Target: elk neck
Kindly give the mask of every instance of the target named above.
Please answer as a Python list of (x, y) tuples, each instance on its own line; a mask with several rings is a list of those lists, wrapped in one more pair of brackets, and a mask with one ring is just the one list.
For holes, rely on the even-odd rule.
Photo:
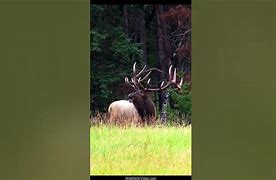
[(138, 112), (140, 116), (144, 121), (149, 118), (155, 118), (156, 116), (156, 111), (155, 106), (149, 95), (146, 93), (134, 92), (129, 94), (129, 99), (134, 105)]

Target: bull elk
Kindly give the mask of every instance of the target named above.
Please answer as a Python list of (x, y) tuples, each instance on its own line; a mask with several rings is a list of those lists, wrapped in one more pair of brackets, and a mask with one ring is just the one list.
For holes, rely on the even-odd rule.
[[(176, 76), (176, 69), (175, 67), (172, 73), (172, 64), (169, 68), (169, 78), (166, 84), (163, 80), (159, 88), (150, 88), (148, 87), (151, 79), (149, 77), (150, 73), (151, 75), (152, 70), (156, 70), (157, 69), (153, 68), (146, 70), (146, 64), (139, 73), (137, 73), (136, 68), (136, 61), (133, 66), (133, 76), (130, 81), (128, 77), (125, 77), (125, 82), (132, 87), (135, 91), (131, 93), (128, 95), (129, 101), (133, 103), (139, 115), (143, 122), (144, 123), (148, 124), (153, 121), (156, 120), (156, 109), (155, 105), (149, 95), (149, 93), (154, 92), (158, 92), (163, 91), (168, 88), (172, 86), (175, 86), (178, 90), (181, 89), (181, 86), (183, 82), (183, 78), (182, 77), (179, 83), (177, 83)], [(146, 81), (147, 80), (146, 84), (147, 86), (146, 88), (142, 83)], [(140, 75), (147, 73), (144, 77)]]

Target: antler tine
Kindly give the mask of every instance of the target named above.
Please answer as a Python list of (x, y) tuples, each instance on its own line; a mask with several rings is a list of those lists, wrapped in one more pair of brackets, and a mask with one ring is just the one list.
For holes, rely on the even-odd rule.
[(174, 70), (173, 78), (172, 82), (175, 82), (176, 84), (176, 67)]
[[(149, 77), (148, 76), (151, 74), (152, 71), (149, 71), (149, 73), (147, 73), (147, 75), (140, 82), (142, 82)], [(139, 81), (138, 81), (139, 82)]]
[(161, 88), (163, 86), (164, 82), (163, 80), (160, 86)]
[(136, 61), (133, 65), (133, 72), (135, 76), (136, 70)]
[(137, 88), (135, 89), (139, 91), (141, 87), (144, 91), (145, 89), (141, 83), (139, 82), (141, 82), (146, 79), (144, 77), (141, 81), (141, 77), (139, 77), (143, 72), (146, 68), (146, 64), (141, 71), (137, 74), (136, 70), (136, 66), (137, 62), (136, 61), (133, 65), (133, 78), (131, 78), (131, 80), (133, 84), (133, 85)]
[(148, 89), (144, 87), (141, 83), (143, 80), (142, 81), (140, 76), (138, 80), (138, 85), (143, 89), (141, 90), (145, 90)]
[(134, 85), (130, 83), (128, 78), (126, 76), (125, 78), (125, 83), (126, 83), (132, 86), (133, 88), (134, 86)]
[(133, 66), (133, 72), (134, 76), (138, 77), (145, 71), (146, 67), (146, 65), (143, 67), (141, 71), (137, 74), (136, 73), (136, 66), (137, 62), (135, 62)]
[(133, 65), (133, 78), (131, 78), (133, 84), (137, 87), (139, 86), (137, 86), (137, 82), (136, 69), (136, 63), (137, 63), (136, 61)]
[(136, 88), (134, 88), (138, 91), (140, 91), (142, 87), (142, 90), (146, 90), (146, 88), (140, 83), (141, 81), (141, 77), (139, 77), (138, 81), (136, 76), (132, 78), (131, 77), (131, 81)]
[(147, 82), (148, 85), (151, 80), (150, 77)]
[(141, 71), (137, 74), (137, 78), (138, 77), (143, 73), (146, 68), (146, 64)]
[(151, 68), (145, 71), (146, 72), (155, 70), (159, 72), (164, 72), (159, 69), (155, 68)]
[[(125, 82), (131, 86), (132, 87), (136, 90), (138, 91), (140, 89), (135, 85), (135, 83), (133, 83), (133, 78), (131, 82), (129, 80), (127, 77), (125, 77)], [(133, 83), (133, 84), (132, 83)]]
[(171, 69), (172, 69), (172, 65), (170, 65), (169, 70), (169, 80), (173, 79), (172, 78)]
[(179, 85), (181, 86), (183, 82), (183, 77), (182, 77), (180, 82)]
[(129, 80), (126, 76), (125, 78), (125, 81), (126, 83), (131, 85), (132, 86), (134, 85), (130, 84)]
[(135, 89), (139, 89), (136, 83), (136, 79), (135, 81), (132, 77), (131, 79), (131, 83), (137, 88)]
[(126, 76), (125, 78), (125, 83), (129, 84), (130, 86), (134, 87), (129, 81), (129, 80)]
[(146, 88), (140, 83), (139, 82), (140, 87), (144, 90), (142, 91), (145, 91), (149, 88)]
[(182, 89), (181, 88), (183, 81), (183, 77), (182, 77), (179, 83), (180, 84), (177, 84), (178, 89)]

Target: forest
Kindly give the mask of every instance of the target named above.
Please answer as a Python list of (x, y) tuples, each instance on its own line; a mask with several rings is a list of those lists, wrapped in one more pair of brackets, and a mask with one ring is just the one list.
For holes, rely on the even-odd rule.
[(176, 70), (177, 79), (183, 78), (183, 82), (180, 91), (170, 88), (164, 91), (154, 92), (150, 95), (156, 107), (159, 119), (166, 122), (191, 123), (192, 107), (191, 101), (192, 97), (191, 50), (191, 5), (133, 5), (129, 4), (115, 5), (100, 5), (90, 4), (90, 67), (90, 109), (92, 116), (98, 113), (106, 113), (109, 105), (114, 101), (122, 99), (128, 99), (128, 94), (133, 92), (133, 88), (125, 83), (125, 77), (131, 77), (133, 65), (136, 62), (137, 69), (141, 70), (146, 65), (150, 68), (155, 68), (161, 71), (153, 71), (150, 75), (151, 80), (149, 86), (154, 88), (159, 87), (162, 81), (167, 82), (168, 71), (171, 64)]

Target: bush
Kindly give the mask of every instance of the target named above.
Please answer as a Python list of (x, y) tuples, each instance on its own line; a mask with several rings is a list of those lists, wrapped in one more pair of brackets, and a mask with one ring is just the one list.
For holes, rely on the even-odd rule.
[(189, 125), (191, 117), (192, 113), (192, 106), (191, 102), (192, 98), (192, 93), (190, 90), (190, 84), (188, 83), (184, 83), (182, 86), (182, 90), (180, 91), (172, 90), (174, 89), (169, 90), (170, 96), (170, 106), (168, 109), (168, 121), (186, 121)]

